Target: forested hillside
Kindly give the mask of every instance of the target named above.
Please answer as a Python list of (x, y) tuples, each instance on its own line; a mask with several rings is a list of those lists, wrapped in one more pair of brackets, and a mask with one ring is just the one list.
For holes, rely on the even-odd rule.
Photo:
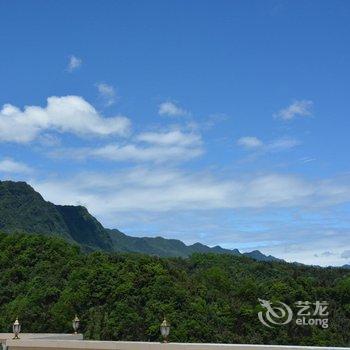
[(43, 197), (25, 182), (0, 181), (0, 231), (10, 233), (16, 232), (31, 233), (37, 233), (50, 236), (57, 236), (65, 239), (70, 242), (75, 242), (80, 245), (83, 249), (89, 251), (99, 249), (112, 251), (112, 243), (107, 233), (101, 224), (82, 206), (63, 206), (54, 204), (44, 200)]
[[(170, 341), (191, 342), (211, 342), (350, 346), (350, 273), (347, 269), (298, 266), (281, 262), (260, 262), (241, 256), (218, 254), (195, 254), (188, 258), (161, 258), (137, 254), (130, 254), (95, 252), (83, 255), (77, 246), (67, 244), (64, 240), (54, 237), (18, 234), (10, 235), (0, 233), (0, 332), (10, 331), (12, 322), (18, 315), (24, 332), (71, 332), (71, 321), (76, 312), (82, 320), (82, 330), (88, 339), (159, 340), (159, 326), (164, 314), (172, 324)], [(315, 326), (297, 326), (292, 323), (269, 329), (260, 323), (256, 314), (261, 308), (257, 298), (282, 301), (290, 305), (299, 300), (324, 300), (329, 302), (329, 328), (325, 329)]]
[[(13, 232), (32, 233), (61, 237), (72, 243), (76, 243), (86, 252), (101, 250), (109, 252), (132, 252), (149, 254), (164, 257), (186, 257), (194, 253), (220, 253), (238, 255), (242, 254), (236, 249), (225, 249), (219, 246), (211, 247), (198, 243), (187, 245), (182, 241), (174, 239), (167, 239), (160, 237), (133, 237), (125, 234), (116, 229), (107, 229), (82, 206), (64, 205), (56, 205), (47, 201), (37, 192), (25, 182), (0, 181), (0, 231), (12, 234)], [(257, 260), (266, 261), (273, 261), (280, 260), (270, 255), (266, 256), (259, 251), (243, 253), (243, 254)]]

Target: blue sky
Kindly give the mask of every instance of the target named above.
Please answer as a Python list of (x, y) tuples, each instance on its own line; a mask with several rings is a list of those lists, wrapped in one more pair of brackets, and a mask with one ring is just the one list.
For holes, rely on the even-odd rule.
[(0, 66), (0, 178), (27, 181), (47, 199), (58, 204), (84, 204), (106, 227), (116, 227), (128, 234), (171, 237), (190, 243), (199, 242), (250, 251), (256, 249), (288, 260), (325, 265), (340, 265), (350, 262), (350, 186), (349, 160), (350, 4), (346, 1), (72, 1), (0, 1), (0, 35), (1, 43)]

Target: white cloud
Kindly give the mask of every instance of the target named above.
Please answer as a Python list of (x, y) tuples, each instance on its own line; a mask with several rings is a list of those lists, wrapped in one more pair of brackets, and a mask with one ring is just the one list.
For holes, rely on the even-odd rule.
[(341, 258), (344, 259), (349, 259), (350, 257), (350, 250), (346, 250), (341, 253)]
[(67, 70), (70, 72), (72, 72), (80, 67), (82, 63), (82, 60), (79, 58), (73, 55), (71, 55), (69, 59), (68, 66), (67, 65)]
[(202, 142), (200, 134), (188, 133), (184, 133), (179, 130), (175, 130), (167, 132), (148, 132), (142, 133), (136, 136), (133, 143), (123, 144), (112, 143), (96, 148), (87, 147), (83, 148), (67, 149), (59, 149), (49, 153), (51, 157), (81, 159), (94, 158), (120, 162), (151, 162), (155, 163), (170, 162), (182, 162), (199, 156), (203, 154)]
[(73, 204), (77, 201), (84, 203), (95, 213), (101, 215), (133, 210), (150, 211), (165, 211), (173, 209), (185, 210), (191, 208), (217, 207), (222, 205), (229, 190), (228, 184), (218, 182), (205, 176), (194, 176), (174, 170), (143, 168), (134, 168), (127, 171), (121, 171), (108, 174), (82, 174), (70, 180), (63, 182), (49, 181), (35, 184), (36, 188), (44, 194), (46, 198), (58, 203), (68, 202)]
[(302, 143), (298, 140), (293, 138), (286, 137), (284, 137), (272, 141), (266, 145), (266, 149), (267, 151), (276, 152), (290, 149), (295, 147), (301, 144)]
[(160, 104), (159, 107), (158, 111), (159, 115), (172, 116), (183, 116), (188, 114), (188, 112), (175, 104), (175, 103), (168, 101), (167, 101)]
[(148, 147), (144, 147), (133, 144), (122, 146), (114, 144), (110, 144), (103, 147), (89, 150), (86, 155), (93, 157), (108, 159), (114, 161), (150, 162), (166, 162), (183, 161), (194, 158), (202, 154), (203, 150), (200, 148), (189, 148), (175, 145), (166, 147), (154, 146)]
[[(287, 240), (278, 245), (274, 246), (268, 248), (268, 253), (282, 258), (292, 262), (296, 261), (308, 264), (315, 264), (323, 266), (327, 266), (331, 265), (340, 266), (344, 264), (344, 261), (341, 257), (341, 252), (346, 248), (350, 248), (349, 241), (349, 237), (350, 233), (348, 229), (343, 229), (337, 230), (333, 228), (329, 228), (324, 225), (319, 226), (309, 221), (303, 228), (284, 225), (283, 238)], [(332, 247), (332, 251), (325, 251), (325, 249), (329, 249), (329, 247)], [(272, 234), (278, 236), (278, 232), (277, 230)]]
[(266, 143), (254, 136), (245, 136), (238, 139), (237, 143), (238, 145), (250, 150), (257, 150), (265, 152), (277, 152), (287, 150), (295, 147), (300, 145), (300, 141), (296, 139), (288, 137), (284, 137), (276, 139)]
[(81, 97), (77, 96), (66, 96), (60, 97), (52, 96), (47, 99), (47, 106), (43, 107), (37, 106), (27, 106), (22, 110), (17, 107), (6, 103), (0, 111), (0, 141), (9, 141), (23, 143), (30, 142), (39, 136), (41, 132), (52, 130), (63, 132), (69, 132), (78, 135), (95, 135), (99, 136), (114, 135), (125, 136), (128, 132), (131, 124), (128, 118), (120, 116), (105, 118), (98, 113), (95, 108)]
[(144, 212), (177, 210), (238, 209), (299, 208), (313, 208), (326, 207), (350, 201), (350, 190), (348, 184), (340, 184), (333, 180), (312, 182), (291, 175), (279, 174), (256, 175), (255, 177), (235, 178), (224, 178), (207, 173), (195, 173), (163, 168), (138, 167), (122, 171), (115, 171), (108, 174), (91, 174), (83, 173), (64, 181), (49, 180), (35, 183), (35, 187), (50, 201), (69, 204), (83, 203), (95, 213), (101, 216), (113, 216), (120, 212), (144, 211)]
[(291, 120), (295, 118), (297, 116), (311, 116), (312, 114), (312, 110), (313, 102), (309, 100), (299, 100), (301, 101), (296, 101), (287, 107), (282, 109), (275, 114), (273, 115), (277, 118), (279, 118), (283, 120)]
[(324, 257), (328, 257), (336, 255), (336, 254), (330, 251), (325, 251), (321, 253), (320, 252), (320, 256)]
[(254, 149), (262, 147), (264, 145), (262, 141), (256, 137), (252, 136), (244, 136), (246, 137), (241, 137), (237, 142), (238, 145), (249, 149)]
[(304, 157), (300, 159), (300, 163), (301, 162), (305, 164), (308, 163), (313, 162), (317, 159), (316, 158), (308, 157)]
[(96, 86), (98, 90), (100, 97), (104, 100), (106, 105), (109, 106), (113, 105), (116, 101), (117, 98), (116, 93), (114, 87), (105, 83), (97, 83)]
[(4, 158), (6, 159), (0, 160), (0, 172), (9, 173), (29, 173), (33, 170), (30, 167), (23, 163), (12, 160), (14, 159), (8, 158)]
[(43, 146), (48, 147), (56, 147), (61, 145), (61, 139), (55, 135), (49, 133), (45, 134), (45, 133), (38, 137), (38, 140)]
[(173, 130), (173, 131), (161, 133), (159, 132), (145, 132), (140, 134), (135, 138), (139, 141), (145, 142), (153, 144), (166, 146), (169, 145), (186, 146), (195, 145), (199, 145), (202, 143), (200, 134), (188, 133), (184, 133), (179, 130)]

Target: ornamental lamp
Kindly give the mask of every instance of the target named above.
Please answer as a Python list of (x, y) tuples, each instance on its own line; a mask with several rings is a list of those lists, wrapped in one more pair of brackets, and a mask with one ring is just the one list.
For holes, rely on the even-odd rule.
[(163, 338), (163, 343), (167, 343), (170, 331), (170, 325), (165, 318), (164, 319), (160, 326), (160, 331)]
[(80, 321), (77, 315), (76, 315), (73, 321), (72, 320), (72, 325), (74, 330), (74, 334), (77, 334), (78, 328), (79, 330), (80, 322)]
[(12, 339), (20, 339), (19, 336), (19, 334), (21, 330), (21, 326), (18, 320), (18, 318), (16, 318), (15, 322), (13, 324), (13, 328), (14, 338)]

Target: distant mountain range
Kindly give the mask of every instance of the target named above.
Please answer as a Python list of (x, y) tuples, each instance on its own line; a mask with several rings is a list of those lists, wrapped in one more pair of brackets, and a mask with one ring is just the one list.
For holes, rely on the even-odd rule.
[(267, 256), (257, 250), (247, 253), (240, 253), (238, 249), (225, 249), (219, 246), (211, 247), (198, 243), (187, 245), (179, 240), (160, 237), (137, 237), (129, 236), (116, 229), (107, 229), (82, 206), (58, 205), (45, 201), (41, 195), (25, 182), (0, 181), (0, 231), (11, 234), (15, 232), (34, 233), (61, 237), (70, 242), (79, 244), (83, 250), (88, 251), (100, 250), (112, 252), (133, 252), (168, 257), (185, 257), (197, 252), (242, 255), (261, 261), (284, 261), (271, 255)]

